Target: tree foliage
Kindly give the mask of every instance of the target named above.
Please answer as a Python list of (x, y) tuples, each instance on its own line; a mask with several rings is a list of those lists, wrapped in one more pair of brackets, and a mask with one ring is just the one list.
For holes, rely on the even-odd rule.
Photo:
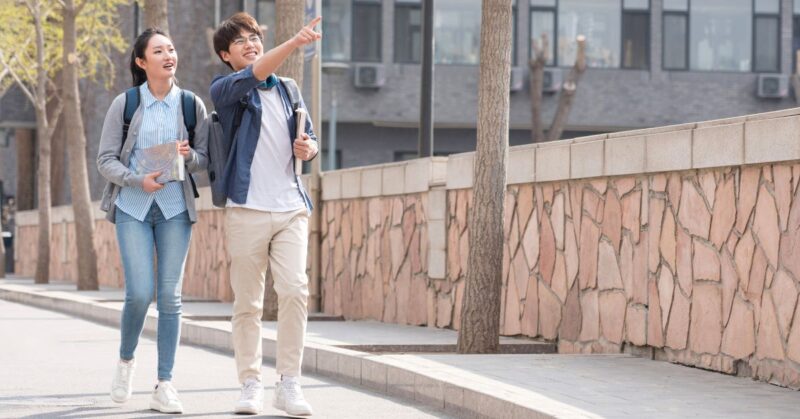
[[(77, 50), (74, 58), (78, 64), (79, 76), (83, 78), (96, 79), (100, 76), (109, 87), (113, 81), (114, 62), (111, 56), (114, 51), (125, 51), (127, 44), (120, 31), (118, 21), (118, 8), (129, 3), (125, 0), (84, 0), (77, 3), (78, 7), (82, 8), (77, 20)], [(0, 33), (0, 75), (7, 74), (0, 78), (0, 92), (15, 82), (27, 92), (30, 100), (37, 81), (37, 53), (33, 10), (31, 6), (35, 1), (0, 0), (0, 25), (3, 29)], [(55, 75), (62, 69), (62, 47), (63, 33), (61, 11), (63, 4), (58, 0), (41, 0), (40, 16), (44, 38), (43, 59), (48, 85), (51, 94), (58, 89), (54, 82)]]

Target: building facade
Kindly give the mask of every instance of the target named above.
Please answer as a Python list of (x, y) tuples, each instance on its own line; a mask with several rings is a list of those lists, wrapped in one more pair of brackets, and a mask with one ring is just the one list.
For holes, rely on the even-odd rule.
[[(532, 47), (544, 32), (549, 40), (547, 77), (554, 91), (574, 62), (576, 35), (587, 36), (587, 70), (581, 80), (564, 137), (664, 125), (755, 113), (797, 106), (788, 81), (796, 66), (795, 52), (800, 46), (800, 0), (515, 0), (513, 13), (514, 37), (510, 124), (511, 145), (530, 143), (530, 99), (527, 69)], [(421, 0), (323, 0), (323, 63), (347, 64), (347, 70), (323, 74), (322, 116), (323, 169), (329, 169), (326, 138), (330, 136), (332, 95), (336, 95), (336, 168), (403, 160), (416, 157), (420, 98)], [(434, 154), (442, 155), (475, 149), (480, 35), (480, 0), (435, 0), (434, 19), (435, 50), (434, 91)], [(213, 53), (210, 36), (219, 20), (245, 9), (267, 26), (265, 46), (274, 46), (275, 0), (176, 0), (169, 3), (170, 28), (180, 59), (178, 75), (181, 85), (197, 93), (211, 110), (207, 88), (214, 75), (228, 71)], [(17, 147), (17, 141), (35, 141), (33, 111), (24, 96), (13, 90), (0, 99), (0, 171), (6, 196), (17, 196), (19, 187), (34, 191), (33, 175), (18, 176), (21, 158), (36, 161), (32, 146)], [(112, 89), (106, 89), (100, 82), (81, 81), (92, 196), (98, 198), (104, 182), (93, 168), (104, 115), (114, 97), (129, 86), (128, 51), (116, 55), (117, 67)], [(54, 145), (54, 178), (63, 180), (53, 204), (65, 203), (69, 200), (63, 132), (57, 130)], [(120, 8), (120, 28), (131, 41), (142, 28), (141, 12), (133, 5)], [(544, 123), (551, 121), (559, 97), (556, 92), (546, 92), (543, 99)], [(311, 83), (307, 65), (306, 92)]]

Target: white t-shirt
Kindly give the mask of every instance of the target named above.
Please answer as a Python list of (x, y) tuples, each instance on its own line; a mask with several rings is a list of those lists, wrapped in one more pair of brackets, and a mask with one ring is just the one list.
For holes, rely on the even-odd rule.
[(228, 198), (227, 207), (242, 207), (257, 210), (273, 212), (285, 212), (294, 211), (305, 208), (305, 204), (300, 194), (294, 173), (292, 148), (292, 144), (289, 140), (289, 132), (282, 101), (278, 88), (276, 87), (269, 90), (258, 90), (262, 107), (261, 127), (258, 142), (250, 170), (251, 175), (247, 198), (245, 204), (236, 204)]

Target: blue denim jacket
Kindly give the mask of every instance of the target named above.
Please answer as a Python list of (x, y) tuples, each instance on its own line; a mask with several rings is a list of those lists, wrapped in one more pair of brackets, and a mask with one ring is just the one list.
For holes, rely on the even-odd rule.
[[(210, 95), (221, 124), (226, 141), (231, 141), (235, 114), (240, 105), (240, 101), (247, 104), (237, 134), (237, 141), (230, 151), (233, 155), (228, 162), (223, 173), (223, 180), (227, 188), (228, 198), (238, 204), (246, 203), (250, 182), (250, 170), (260, 133), (261, 116), (262, 108), (256, 87), (261, 81), (254, 76), (251, 65), (241, 70), (224, 76), (216, 76), (210, 85)], [(279, 91), (284, 107), (284, 111), (290, 135), (287, 141), (293, 142), (296, 131), (296, 123), (289, 97), (282, 83), (278, 83), (276, 87)], [(296, 177), (298, 188), (309, 212), (313, 209), (313, 205), (299, 177)], [(310, 118), (307, 119), (305, 131), (313, 141), (317, 141)], [(300, 97), (300, 107), (306, 108)]]

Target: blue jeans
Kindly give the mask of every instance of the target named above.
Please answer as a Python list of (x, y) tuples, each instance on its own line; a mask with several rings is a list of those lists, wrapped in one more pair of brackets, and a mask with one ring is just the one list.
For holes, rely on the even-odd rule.
[[(153, 203), (143, 223), (118, 208), (116, 210), (116, 232), (125, 275), (125, 301), (122, 314), (120, 356), (124, 360), (133, 359), (149, 306), (157, 283), (157, 293), (158, 327), (157, 332), (158, 380), (170, 380), (180, 335), (181, 299), (181, 289), (183, 274), (191, 236), (191, 223), (186, 211), (166, 221), (157, 204)], [(157, 259), (157, 282), (154, 273), (154, 263)]]

